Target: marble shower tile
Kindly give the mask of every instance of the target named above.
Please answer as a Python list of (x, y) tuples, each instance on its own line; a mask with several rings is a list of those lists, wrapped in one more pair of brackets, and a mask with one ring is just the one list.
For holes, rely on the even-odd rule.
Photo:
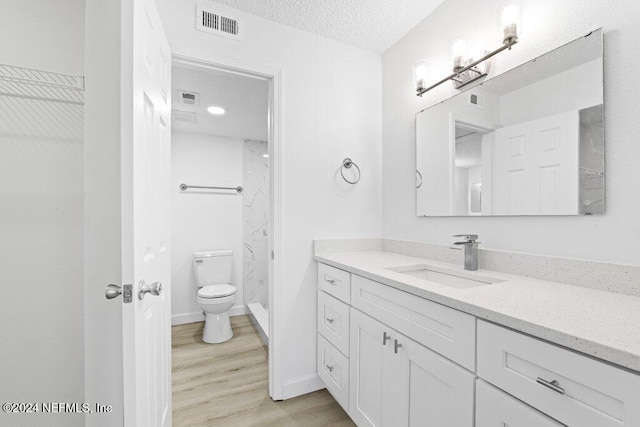
[(268, 307), (268, 243), (269, 221), (269, 159), (263, 156), (268, 153), (268, 143), (261, 141), (244, 141), (244, 175), (243, 216), (244, 244), (244, 286), (245, 304), (254, 303), (259, 303), (265, 307)]

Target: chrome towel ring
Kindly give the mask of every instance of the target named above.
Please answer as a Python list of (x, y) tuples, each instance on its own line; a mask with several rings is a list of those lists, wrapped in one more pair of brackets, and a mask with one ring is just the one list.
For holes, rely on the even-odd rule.
[[(342, 163), (340, 170), (341, 175), (344, 180), (348, 183), (353, 185), (354, 184), (358, 183), (360, 181), (361, 173), (359, 167), (349, 158), (345, 158)], [(357, 170), (357, 177), (355, 180), (351, 181), (345, 177), (344, 173), (344, 169), (350, 169), (353, 165)]]

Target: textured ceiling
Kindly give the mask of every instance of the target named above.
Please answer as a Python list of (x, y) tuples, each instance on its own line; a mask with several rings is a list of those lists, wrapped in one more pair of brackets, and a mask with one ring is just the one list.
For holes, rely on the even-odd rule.
[(313, 33), (367, 50), (382, 53), (394, 44), (441, 4), (443, 0), (281, 0), (214, 0), (219, 3), (289, 26)]

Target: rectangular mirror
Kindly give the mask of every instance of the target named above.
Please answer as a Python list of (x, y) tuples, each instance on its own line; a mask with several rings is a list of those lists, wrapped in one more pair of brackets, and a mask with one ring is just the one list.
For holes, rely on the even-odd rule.
[(589, 34), (422, 111), (416, 115), (416, 192), (418, 216), (578, 215), (604, 214), (604, 116), (603, 93), (603, 54), (602, 31), (598, 30)]

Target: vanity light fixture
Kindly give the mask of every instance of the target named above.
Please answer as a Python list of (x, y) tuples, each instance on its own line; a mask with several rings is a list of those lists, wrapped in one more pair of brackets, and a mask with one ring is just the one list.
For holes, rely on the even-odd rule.
[(510, 50), (513, 45), (517, 43), (521, 24), (522, 0), (505, 0), (497, 10), (499, 27), (500, 26), (502, 46), (490, 52), (480, 51), (474, 54), (466, 37), (461, 35), (452, 38), (449, 43), (449, 50), (453, 66), (452, 74), (427, 87), (426, 82), (427, 65), (424, 60), (414, 66), (414, 74), (416, 85), (416, 95), (421, 97), (426, 92), (450, 80), (454, 83), (454, 88), (459, 89), (487, 75), (489, 59), (505, 50)]
[(208, 112), (213, 115), (221, 115), (225, 114), (225, 109), (221, 107), (217, 106), (211, 106), (207, 108), (207, 110)]
[(420, 61), (414, 65), (414, 80), (416, 83), (416, 89), (418, 92), (425, 89), (428, 75), (428, 67), (426, 61)]

